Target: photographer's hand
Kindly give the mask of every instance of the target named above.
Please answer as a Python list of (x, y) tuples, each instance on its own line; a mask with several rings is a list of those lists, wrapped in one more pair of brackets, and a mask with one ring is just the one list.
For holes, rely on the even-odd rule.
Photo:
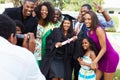
[[(29, 33), (25, 34), (25, 36), (23, 42), (23, 47), (27, 48), (29, 50), (33, 53), (34, 53), (36, 42), (35, 43), (35, 38), (33, 33)], [(28, 38), (29, 36), (29, 40)]]
[(24, 33), (24, 37), (22, 46), (28, 49), (28, 41), (27, 36), (29, 35), (25, 34)]
[(28, 41), (29, 46), (29, 50), (33, 53), (34, 53), (35, 47), (36, 45), (34, 33), (28, 33), (29, 39), (29, 43)]

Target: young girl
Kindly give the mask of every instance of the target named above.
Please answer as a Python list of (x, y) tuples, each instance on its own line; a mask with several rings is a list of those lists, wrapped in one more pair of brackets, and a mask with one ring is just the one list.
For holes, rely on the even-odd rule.
[(96, 76), (94, 70), (92, 70), (90, 66), (91, 66), (92, 61), (95, 59), (98, 52), (96, 47), (92, 40), (89, 38), (87, 37), (83, 39), (82, 42), (82, 46), (84, 55), (83, 56), (79, 61), (79, 62), (81, 66), (80, 70), (79, 71), (78, 80), (96, 80)]

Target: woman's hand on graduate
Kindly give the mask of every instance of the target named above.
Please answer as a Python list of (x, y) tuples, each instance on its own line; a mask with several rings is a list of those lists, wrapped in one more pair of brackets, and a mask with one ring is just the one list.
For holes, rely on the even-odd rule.
[(61, 42), (57, 42), (55, 45), (56, 49), (57, 48), (62, 46), (62, 43)]
[(90, 64), (91, 69), (97, 69), (98, 67), (98, 63), (95, 61), (93, 61), (91, 65)]

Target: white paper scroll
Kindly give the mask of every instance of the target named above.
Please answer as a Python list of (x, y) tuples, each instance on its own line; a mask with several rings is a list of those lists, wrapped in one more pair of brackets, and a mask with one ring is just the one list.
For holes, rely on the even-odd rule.
[[(62, 44), (62, 46), (67, 44), (68, 43), (69, 43), (74, 40), (73, 37), (69, 39), (65, 41), (64, 41), (60, 44)], [(58, 46), (54, 46), (57, 48), (58, 48)], [(76, 38), (77, 40), (77, 36), (75, 36)]]

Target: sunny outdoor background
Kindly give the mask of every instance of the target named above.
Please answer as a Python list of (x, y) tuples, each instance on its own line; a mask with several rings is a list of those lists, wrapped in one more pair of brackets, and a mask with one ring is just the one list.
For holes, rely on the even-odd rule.
[[(114, 27), (112, 28), (106, 28), (106, 31), (109, 39), (113, 46), (117, 51), (119, 54), (120, 56), (120, 40), (119, 42), (120, 38), (120, 1), (118, 0), (38, 0), (41, 1), (51, 1), (51, 2), (55, 7), (60, 9), (63, 12), (61, 13), (65, 13), (69, 14), (74, 17), (77, 18), (80, 8), (81, 5), (85, 3), (90, 3), (88, 4), (92, 5), (93, 10), (96, 11), (95, 7), (93, 6), (93, 2), (95, 2), (103, 6), (104, 8), (109, 14), (112, 18), (114, 22)], [(21, 5), (22, 5), (22, 4), (24, 0), (0, 0), (0, 13), (2, 13), (3, 12), (5, 8), (13, 7), (17, 7)], [(120, 80), (120, 61), (116, 72), (115, 79), (113, 80)]]

